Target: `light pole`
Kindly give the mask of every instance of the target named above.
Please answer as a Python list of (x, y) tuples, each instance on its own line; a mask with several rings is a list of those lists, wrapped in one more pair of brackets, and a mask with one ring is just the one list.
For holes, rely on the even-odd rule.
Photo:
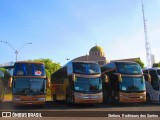
[(33, 44), (31, 43), (26, 43), (21, 46), (18, 50), (14, 49), (14, 48), (11, 44), (6, 41), (0, 41), (4, 43), (5, 43), (10, 47), (12, 48), (16, 55), (16, 60), (17, 62), (17, 57), (19, 52), (24, 46), (28, 44)]

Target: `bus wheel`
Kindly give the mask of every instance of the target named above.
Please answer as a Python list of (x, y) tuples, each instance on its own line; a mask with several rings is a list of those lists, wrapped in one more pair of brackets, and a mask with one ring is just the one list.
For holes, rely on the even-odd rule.
[(146, 103), (152, 103), (150, 95), (147, 93), (146, 96)]
[(108, 103), (107, 96), (105, 96), (107, 95), (103, 96), (103, 103)]
[(66, 99), (66, 103), (69, 104), (70, 104), (69, 96), (67, 94)]
[(71, 105), (73, 102), (70, 96), (67, 95), (66, 97), (66, 101), (68, 105)]
[(57, 100), (56, 94), (53, 94), (53, 101), (56, 102)]

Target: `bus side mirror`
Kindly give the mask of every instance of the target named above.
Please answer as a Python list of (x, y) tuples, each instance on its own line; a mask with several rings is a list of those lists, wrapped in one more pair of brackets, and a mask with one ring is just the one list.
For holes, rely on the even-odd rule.
[(151, 76), (150, 75), (145, 73), (146, 74), (143, 74), (145, 78), (146, 81), (151, 82)]
[(114, 73), (114, 76), (115, 74), (119, 82), (122, 82), (122, 77), (120, 73)]
[(121, 74), (118, 74), (118, 81), (121, 82), (122, 82), (122, 78)]
[(11, 77), (10, 76), (8, 83), (8, 87), (11, 88), (12, 86), (12, 82), (13, 78)]
[(75, 74), (72, 75), (72, 79), (75, 83), (76, 79)]
[(148, 73), (148, 80), (151, 84), (151, 77)]
[(110, 82), (109, 81), (108, 76), (104, 74), (102, 76), (102, 81), (106, 83)]
[(50, 88), (50, 80), (47, 76), (46, 80), (47, 84), (47, 88)]

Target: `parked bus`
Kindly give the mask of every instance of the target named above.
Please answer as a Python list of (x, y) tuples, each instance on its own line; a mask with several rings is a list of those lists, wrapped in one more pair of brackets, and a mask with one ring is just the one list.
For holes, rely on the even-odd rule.
[(159, 102), (160, 104), (160, 68), (146, 68), (148, 69), (144, 69), (143, 72), (145, 74), (149, 74), (151, 77), (151, 81), (146, 81), (146, 89), (147, 91), (146, 98), (147, 96), (146, 100), (148, 103), (153, 102), (157, 103)]
[(46, 89), (47, 79), (45, 71), (45, 67), (43, 63), (41, 62), (40, 62), (22, 61), (21, 62), (17, 62), (14, 64), (14, 68), (13, 77), (10, 78), (9, 82), (9, 86), (12, 87), (12, 98), (13, 102), (17, 105), (25, 105), (34, 104), (41, 105), (45, 104), (46, 100)]
[(0, 101), (1, 103), (4, 97), (4, 84), (2, 78), (4, 77), (4, 73), (0, 70)]
[(59, 100), (64, 100), (69, 104), (78, 103), (91, 104), (98, 103), (102, 103), (103, 99), (102, 93), (102, 89), (101, 72), (98, 63), (92, 62), (74, 62), (72, 61), (68, 63), (63, 67), (54, 73), (52, 74), (51, 81), (51, 95), (54, 101)]
[(142, 70), (139, 64), (138, 64), (134, 62), (127, 62), (118, 61), (114, 62), (111, 62), (101, 67), (102, 76), (105, 76), (108, 80), (104, 82), (103, 83), (103, 90), (104, 102), (113, 103), (122, 103), (141, 102), (145, 102), (146, 100), (146, 91), (145, 82)]

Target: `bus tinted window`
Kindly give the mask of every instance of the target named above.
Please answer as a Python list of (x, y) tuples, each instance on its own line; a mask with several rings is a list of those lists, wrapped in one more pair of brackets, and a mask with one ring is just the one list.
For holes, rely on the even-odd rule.
[(119, 73), (126, 74), (142, 74), (142, 72), (141, 68), (138, 64), (132, 63), (117, 63), (117, 69)]
[(120, 82), (120, 90), (122, 91), (131, 92), (144, 91), (145, 89), (145, 85), (144, 87), (145, 82), (143, 78), (143, 77), (136, 78), (128, 77), (122, 77), (122, 82)]
[(14, 76), (45, 76), (45, 68), (43, 64), (36, 64), (22, 63), (16, 63), (14, 67), (15, 68), (14, 71)]
[(28, 91), (29, 93), (29, 78), (16, 78), (14, 82), (13, 83), (13, 88), (14, 86), (13, 93), (16, 94), (27, 94)]
[(160, 75), (160, 70), (157, 70), (158, 75)]
[(44, 82), (47, 82), (41, 79), (31, 79), (30, 82), (30, 93), (33, 94), (43, 94), (44, 92), (45, 86), (44, 88), (45, 84)]
[(76, 81), (74, 85), (74, 87), (76, 91), (89, 92), (98, 91), (102, 90), (102, 83), (100, 78), (85, 78), (77, 77)]
[(74, 63), (73, 67), (75, 68), (72, 70), (76, 73), (85, 74), (95, 74), (100, 73), (100, 68), (98, 64), (92, 63)]
[(27, 78), (16, 78), (14, 82), (13, 83), (13, 88), (14, 86), (13, 93), (16, 94), (26, 94), (24, 95), (28, 94), (26, 95), (31, 94), (43, 94), (45, 89), (45, 80), (42, 78), (31, 78), (33, 79)]

